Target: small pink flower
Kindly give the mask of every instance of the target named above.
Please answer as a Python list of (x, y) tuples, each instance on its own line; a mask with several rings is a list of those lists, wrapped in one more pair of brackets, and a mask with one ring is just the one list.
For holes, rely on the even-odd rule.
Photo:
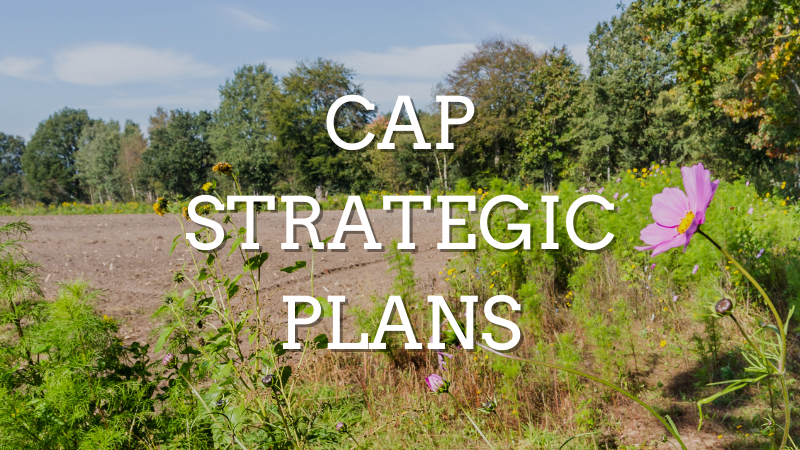
[(603, 187), (601, 187), (597, 192), (599, 193), (597, 194), (601, 194), (603, 193), (605, 188)]
[(449, 388), (450, 383), (437, 374), (432, 374), (425, 378), (425, 380), (428, 386), (434, 393), (439, 394), (447, 393)]
[(619, 196), (619, 194), (620, 193), (616, 192), (613, 197), (615, 201), (616, 200), (617, 200)]
[(445, 371), (447, 370), (445, 357), (451, 359), (453, 358), (453, 355), (445, 352), (437, 351), (437, 357), (438, 363), (440, 370)]
[(673, 302), (677, 302), (679, 296), (678, 295), (674, 295), (672, 299)]
[(669, 249), (683, 246), (685, 250), (697, 228), (705, 222), (705, 214), (715, 193), (720, 181), (710, 182), (710, 172), (701, 164), (681, 168), (685, 192), (677, 188), (666, 188), (659, 194), (654, 195), (652, 199), (651, 213), (655, 222), (644, 228), (640, 234), (640, 239), (648, 245), (635, 248), (641, 251), (653, 250), (651, 257), (655, 256)]
[(762, 256), (764, 252), (764, 248), (761, 248), (757, 254), (756, 257), (756, 259), (758, 259)]
[(751, 206), (747, 212), (747, 214), (752, 215), (754, 210)]
[(693, 276), (695, 274), (696, 274), (699, 269), (699, 265), (695, 265), (692, 271)]
[(746, 181), (746, 186), (749, 186), (750, 185), (750, 181), (748, 181), (750, 180)]
[(621, 182), (621, 178), (617, 178), (616, 181), (616, 183), (620, 183)]
[(656, 268), (656, 263), (653, 263), (650, 268), (652, 270)]

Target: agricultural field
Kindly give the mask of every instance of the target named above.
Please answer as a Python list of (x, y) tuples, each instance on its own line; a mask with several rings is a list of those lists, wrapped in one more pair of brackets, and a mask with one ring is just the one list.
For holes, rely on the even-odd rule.
[[(791, 314), (798, 297), (798, 206), (780, 181), (761, 194), (747, 182), (721, 183), (685, 254), (677, 248), (651, 258), (638, 233), (651, 222), (650, 201), (666, 187), (682, 186), (679, 167), (654, 165), (626, 173), (592, 191), (616, 204), (613, 212), (590, 206), (581, 211), (575, 229), (590, 242), (611, 231), (616, 240), (601, 252), (584, 252), (569, 242), (562, 222), (555, 226), (559, 252), (538, 249), (545, 225), (540, 190), (497, 181), (486, 189), (461, 191), (478, 199), (479, 207), (500, 193), (514, 195), (531, 205), (532, 210), (501, 209), (491, 217), (490, 228), (497, 239), (511, 240), (508, 223), (530, 223), (534, 244), (531, 250), (497, 251), (481, 241), (476, 252), (442, 252), (435, 248), (441, 237), (441, 210), (413, 212), (415, 253), (392, 249), (401, 234), (399, 212), (368, 211), (381, 251), (363, 251), (363, 235), (347, 236), (348, 251), (283, 251), (285, 211), (258, 213), (258, 234), (263, 253), (243, 255), (230, 240), (217, 252), (193, 252), (177, 235), (196, 228), (183, 218), (181, 201), (164, 202), (155, 208), (164, 214), (44, 215), (25, 218), (32, 228), (23, 244), (27, 260), (42, 263), (33, 270), (45, 302), (19, 296), (20, 324), (29, 337), (15, 340), (11, 325), (5, 332), (21, 367), (39, 367), (47, 390), (33, 403), (25, 398), (38, 388), (4, 391), (5, 429), (21, 431), (37, 427), (40, 438), (66, 442), (58, 433), (70, 430), (70, 439), (100, 448), (129, 448), (140, 438), (144, 448), (207, 447), (213, 442), (237, 448), (285, 447), (322, 448), (559, 448), (672, 448), (680, 441), (685, 448), (767, 448), (782, 436), (784, 394), (795, 407), (796, 325), (789, 323), (783, 349), (767, 303), (745, 276), (745, 269), (766, 289), (782, 318)], [(373, 337), (388, 295), (401, 295), (420, 340), (430, 332), (428, 295), (443, 295), (456, 315), (463, 313), (460, 295), (478, 295), (480, 304), (493, 295), (510, 294), (522, 304), (521, 313), (500, 312), (520, 325), (523, 342), (504, 356), (483, 346), (467, 352), (443, 333), (449, 348), (443, 352), (403, 349), (404, 334), (385, 335), (385, 352), (347, 352), (325, 350), (332, 329), (329, 317), (298, 335), (306, 344), (301, 351), (285, 352), (279, 345), (286, 337), (284, 295), (347, 295), (342, 332), (347, 342), (363, 331)], [(783, 395), (777, 377), (756, 379), (746, 374), (766, 370), (759, 362), (789, 368)], [(326, 210), (317, 226), (321, 239), (334, 234), (342, 212)], [(590, 190), (562, 182), (560, 203), (567, 205)], [(234, 238), (245, 216), (238, 212), (227, 219), (216, 213)], [(477, 231), (477, 215), (457, 211), (468, 223), (454, 238)], [(475, 331), (503, 333), (478, 314)], [(25, 370), (13, 369), (3, 376), (25, 386)], [(730, 250), (729, 260), (704, 235)], [(63, 376), (78, 370), (86, 375), (66, 381)], [(72, 398), (74, 408), (62, 406), (62, 398)], [(20, 285), (21, 292), (35, 292), (34, 286)], [(299, 227), (298, 243), (309, 235)], [(81, 419), (70, 425), (64, 414)], [(722, 392), (730, 384), (741, 389)]]

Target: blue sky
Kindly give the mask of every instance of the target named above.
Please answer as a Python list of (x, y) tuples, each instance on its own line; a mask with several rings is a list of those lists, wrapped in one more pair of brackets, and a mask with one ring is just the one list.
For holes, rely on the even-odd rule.
[(29, 139), (39, 122), (63, 106), (87, 109), (92, 118), (133, 120), (146, 128), (147, 119), (157, 106), (195, 110), (216, 108), (218, 101), (218, 87), (241, 65), (265, 62), (278, 75), (286, 73), (299, 60), (323, 57), (336, 59), (356, 69), (366, 97), (384, 111), (390, 111), (398, 95), (411, 95), (417, 105), (429, 104), (432, 86), (443, 78), (474, 45), (487, 37), (500, 36), (524, 40), (540, 51), (554, 45), (568, 45), (577, 61), (588, 65), (585, 49), (594, 26), (618, 13), (616, 0), (589, 0), (482, 2), (467, 1), (343, 2), (260, 1), (215, 2), (201, 1), (140, 1), (6, 2), (3, 7), (4, 25), (0, 30), (0, 131)]

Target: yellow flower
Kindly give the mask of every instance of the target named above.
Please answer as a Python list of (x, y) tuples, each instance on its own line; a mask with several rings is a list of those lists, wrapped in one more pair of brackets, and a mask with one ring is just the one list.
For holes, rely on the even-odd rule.
[(634, 173), (637, 173), (638, 171), (637, 167), (636, 169), (635, 167), (633, 170)]
[(213, 189), (213, 183), (209, 182), (206, 183), (202, 185), (202, 190), (208, 192), (212, 189)]
[(219, 162), (212, 167), (212, 171), (218, 172), (222, 175), (233, 175), (233, 168), (229, 163), (225, 162)]
[(153, 209), (158, 215), (163, 216), (167, 212), (166, 208), (169, 202), (165, 199), (163, 197), (159, 197), (155, 203), (153, 205)]
[(667, 345), (667, 342), (665, 340), (661, 340), (659, 346), (662, 347), (663, 347)]
[(648, 169), (647, 168), (643, 168), (642, 171), (644, 173), (646, 173)]
[(493, 289), (495, 285), (493, 282), (489, 287), (491, 289)]
[(765, 196), (765, 197), (769, 197), (770, 195), (770, 193), (766, 193)]
[(188, 212), (188, 207), (183, 207), (182, 209), (182, 213), (183, 217), (187, 220), (191, 220), (190, 219)]
[(629, 169), (628, 168), (627, 173), (631, 173), (631, 169)]
[(782, 201), (781, 204), (781, 206), (786, 206), (786, 201)]

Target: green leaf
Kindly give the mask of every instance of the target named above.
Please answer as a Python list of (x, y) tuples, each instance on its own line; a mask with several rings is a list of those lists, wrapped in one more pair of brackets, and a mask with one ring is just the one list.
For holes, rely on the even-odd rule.
[(321, 349), (327, 349), (329, 341), (328, 337), (324, 333), (317, 336), (312, 340), (316, 344), (316, 348)]
[(298, 317), (300, 313), (312, 314), (313, 312), (313, 307), (310, 303), (302, 302), (298, 302), (295, 306), (295, 317)]
[(322, 243), (327, 244), (334, 236), (332, 235), (328, 237), (321, 241)]
[(171, 246), (168, 257), (169, 255), (170, 257), (179, 241), (178, 240), (178, 239), (180, 236), (180, 235), (175, 237)]
[(266, 262), (269, 257), (269, 252), (263, 252), (250, 258), (245, 262), (244, 269), (246, 271), (254, 271), (260, 269), (262, 265)]
[(277, 377), (280, 382), (278, 386), (282, 387), (286, 385), (292, 373), (292, 368), (289, 366), (281, 366), (276, 372)]
[(239, 285), (237, 284), (232, 284), (228, 286), (226, 290), (227, 296), (229, 299), (234, 297), (238, 291), (239, 289)]
[(238, 248), (243, 241), (242, 237), (240, 236), (236, 238), (235, 239), (227, 256), (231, 256)]
[(203, 281), (210, 277), (210, 275), (207, 269), (205, 268), (201, 268), (197, 275), (197, 280), (199, 281)]
[(163, 330), (156, 343), (154, 348), (154, 352), (160, 352), (163, 347), (166, 341), (173, 331), (175, 327), (174, 325), (169, 326)]
[(279, 341), (273, 344), (273, 350), (275, 354), (275, 355), (279, 357), (285, 354), (286, 350), (284, 349), (283, 344), (289, 342), (287, 341)]
[(323, 297), (316, 297), (321, 306), (321, 317), (324, 318), (331, 317), (333, 312), (332, 311), (332, 305)]
[(280, 269), (280, 271), (282, 271), (286, 273), (292, 273), (295, 271), (306, 267), (306, 261), (296, 261), (295, 265), (287, 267)]

